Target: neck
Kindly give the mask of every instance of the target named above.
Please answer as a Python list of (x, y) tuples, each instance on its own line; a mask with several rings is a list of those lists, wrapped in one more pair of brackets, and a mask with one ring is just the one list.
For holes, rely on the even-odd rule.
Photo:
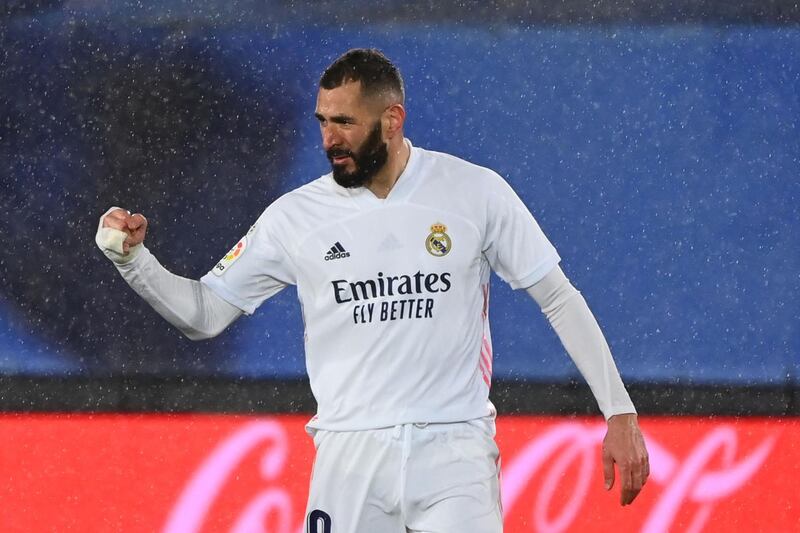
[(389, 154), (386, 164), (382, 170), (372, 178), (366, 186), (375, 196), (381, 199), (385, 199), (388, 195), (394, 186), (407, 165), (410, 155), (410, 149), (401, 135), (398, 140), (389, 144), (388, 149)]

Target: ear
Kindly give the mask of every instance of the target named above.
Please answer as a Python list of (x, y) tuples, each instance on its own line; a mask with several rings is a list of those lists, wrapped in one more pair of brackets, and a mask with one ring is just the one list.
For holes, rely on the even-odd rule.
[(382, 117), (384, 132), (387, 140), (391, 140), (398, 135), (402, 135), (403, 127), (406, 114), (403, 104), (397, 103), (388, 107), (384, 112)]

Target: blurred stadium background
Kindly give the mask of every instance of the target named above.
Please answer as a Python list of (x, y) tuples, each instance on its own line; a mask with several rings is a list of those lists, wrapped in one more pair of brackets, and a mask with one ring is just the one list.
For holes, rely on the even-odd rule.
[[(661, 448), (661, 471), (629, 516), (590, 498), (570, 522), (569, 494), (553, 493), (560, 510), (539, 521), (529, 512), (539, 495), (508, 489), (509, 531), (584, 531), (623, 519), (623, 531), (788, 531), (800, 521), (800, 507), (787, 496), (758, 509), (763, 529), (744, 520), (763, 495), (799, 474), (800, 454), (793, 442), (800, 410), (800, 237), (800, 7), (791, 1), (598, 2), (344, 1), (337, 2), (233, 1), (9, 0), (0, 11), (0, 359), (0, 464), (13, 470), (0, 483), (4, 507), (0, 519), (3, 531), (87, 530), (82, 517), (106, 508), (96, 531), (298, 530), (311, 456), (301, 422), (315, 408), (304, 375), (301, 315), (292, 290), (285, 291), (214, 340), (196, 343), (183, 339), (132, 293), (93, 244), (97, 218), (112, 204), (143, 212), (152, 224), (147, 245), (172, 272), (196, 279), (210, 269), (275, 197), (328, 171), (313, 114), (317, 77), (335, 56), (354, 46), (379, 47), (401, 67), (407, 85), (408, 137), (418, 146), (452, 153), (498, 170), (515, 187), (564, 258), (562, 266), (596, 314), (655, 446)], [(512, 457), (531, 439), (567, 424), (593, 435), (598, 412), (590, 393), (533, 302), (494, 279), (490, 314), (495, 347), (493, 398), (502, 415), (499, 439)], [(249, 474), (251, 485), (226, 484), (202, 519), (178, 521), (181, 491), (194, 470), (230, 434), (250, 429), (270, 442), (292, 443), (290, 458), (301, 479)], [(664, 510), (681, 462), (706, 430), (728, 444), (707, 464), (718, 476), (736, 471), (740, 485), (721, 496), (707, 479), (691, 492), (694, 502), (667, 520)], [(288, 526), (268, 507), (244, 507), (259, 480), (290, 488), (295, 508)], [(157, 475), (174, 473), (110, 504), (97, 485), (118, 483), (146, 465)], [(99, 453), (101, 467), (57, 466), (81, 453)], [(772, 468), (771, 485), (752, 476)], [(69, 483), (86, 490), (70, 501)], [(147, 503), (152, 513), (131, 512)]]

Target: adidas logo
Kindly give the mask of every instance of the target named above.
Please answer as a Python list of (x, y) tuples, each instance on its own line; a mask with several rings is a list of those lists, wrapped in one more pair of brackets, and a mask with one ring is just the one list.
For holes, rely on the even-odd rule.
[(350, 253), (346, 251), (340, 243), (336, 242), (326, 254), (324, 257), (324, 261), (329, 261), (337, 259), (349, 257)]

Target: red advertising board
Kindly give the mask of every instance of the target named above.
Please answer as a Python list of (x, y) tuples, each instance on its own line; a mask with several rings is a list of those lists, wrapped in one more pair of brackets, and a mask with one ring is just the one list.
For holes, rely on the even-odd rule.
[[(313, 446), (303, 429), (305, 416), (250, 417), (217, 415), (1, 415), (0, 420), (0, 532), (72, 531), (182, 532), (246, 532), (301, 533)], [(602, 420), (582, 418), (511, 416), (498, 419), (498, 437), (503, 463), (502, 485), (506, 532), (657, 532), (742, 531), (787, 532), (800, 530), (800, 499), (794, 489), (800, 474), (800, 423), (797, 419), (641, 418), (651, 460), (651, 479), (633, 505), (621, 508), (617, 486), (609, 494), (603, 487), (600, 448), (605, 429)]]

